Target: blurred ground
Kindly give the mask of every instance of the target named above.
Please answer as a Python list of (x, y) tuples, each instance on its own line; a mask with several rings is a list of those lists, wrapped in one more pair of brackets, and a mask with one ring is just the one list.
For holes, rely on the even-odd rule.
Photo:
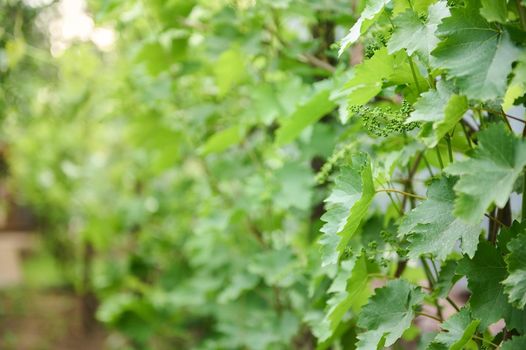
[(66, 291), (35, 291), (19, 288), (1, 292), (0, 297), (0, 349), (8, 350), (103, 350), (104, 333), (100, 328), (96, 328), (90, 332), (85, 332), (82, 327), (80, 302), (79, 298)]
[(90, 332), (84, 330), (82, 323), (82, 308), (81, 298), (70, 291), (55, 286), (58, 279), (49, 257), (35, 255), (34, 250), (38, 251), (39, 242), (35, 235), (27, 232), (0, 232), (0, 349), (5, 350), (100, 350), (104, 348), (104, 333), (96, 324)]
[(0, 232), (0, 288), (4, 288), (14, 286), (21, 283), (23, 279), (22, 264), (21, 260), (24, 253), (31, 250), (36, 244), (34, 234), (23, 232)]

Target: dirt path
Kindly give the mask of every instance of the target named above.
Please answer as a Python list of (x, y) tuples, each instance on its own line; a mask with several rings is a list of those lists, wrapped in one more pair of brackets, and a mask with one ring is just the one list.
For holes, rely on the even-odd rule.
[(30, 250), (36, 243), (35, 235), (27, 232), (0, 232), (0, 288), (11, 287), (19, 284), (22, 280), (22, 273), (21, 258), (23, 250)]
[(83, 331), (81, 324), (80, 303), (78, 298), (66, 292), (39, 292), (19, 290), (11, 290), (0, 295), (0, 349), (9, 350), (104, 350), (104, 332), (98, 327), (89, 334)]

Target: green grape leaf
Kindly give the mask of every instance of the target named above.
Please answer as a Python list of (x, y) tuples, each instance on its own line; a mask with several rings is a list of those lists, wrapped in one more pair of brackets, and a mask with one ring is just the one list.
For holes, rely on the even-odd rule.
[(323, 234), (320, 240), (322, 247), (322, 265), (336, 264), (340, 256), (343, 252), (349, 240), (356, 231), (365, 216), (375, 194), (375, 190), (373, 182), (371, 166), (369, 158), (364, 153), (353, 157), (351, 167), (343, 167), (335, 181), (335, 185), (329, 197), (325, 200), (327, 211), (321, 218), (325, 223), (321, 230)]
[(8, 40), (5, 44), (5, 52), (7, 60), (7, 65), (10, 69), (14, 69), (17, 65), (23, 58), (27, 50), (27, 45), (22, 37), (17, 37), (12, 40)]
[(429, 7), (429, 13), (427, 19), (423, 21), (414, 10), (408, 10), (394, 18), (393, 22), (395, 27), (394, 31), (387, 45), (389, 53), (393, 53), (404, 48), (410, 56), (416, 52), (428, 63), (431, 52), (437, 45), (439, 41), (435, 34), (437, 28), (442, 19), (449, 16), (449, 10), (445, 2), (439, 2)]
[(263, 123), (266, 125), (270, 125), (277, 117), (286, 114), (279, 100), (278, 96), (282, 96), (287, 92), (278, 90), (275, 85), (269, 84), (260, 84), (262, 85), (255, 86), (251, 92), (251, 96), (253, 101), (252, 104), (256, 113), (258, 121)]
[(355, 68), (353, 77), (344, 85), (344, 92), (348, 94), (348, 105), (361, 105), (367, 103), (370, 99), (374, 97), (382, 90), (383, 80), (393, 74), (393, 56), (388, 55), (386, 47), (375, 52), (374, 56), (359, 65)]
[(406, 121), (409, 122), (421, 121), (424, 122), (437, 122), (443, 120), (445, 107), (453, 93), (451, 84), (446, 83), (448, 82), (439, 81), (437, 83), (436, 90), (431, 90), (423, 93), (419, 99), (414, 105), (414, 110)]
[(363, 254), (354, 261), (350, 262), (349, 267), (345, 267), (346, 264), (342, 263), (342, 272), (346, 278), (346, 282), (342, 284), (334, 283), (327, 292), (335, 294), (327, 302), (328, 308), (325, 313), (325, 316), (322, 322), (326, 324), (328, 331), (321, 336), (320, 340), (324, 341), (334, 334), (338, 326), (349, 309), (357, 313), (366, 302), (371, 292), (368, 286), (368, 271), (366, 258)]
[(438, 27), (437, 34), (442, 40), (433, 52), (432, 64), (436, 67), (446, 69), (450, 78), (454, 78), (455, 82), (461, 93), (469, 98), (482, 100), (499, 98), (503, 96), (506, 89), (507, 78), (512, 68), (511, 64), (517, 59), (520, 51), (512, 42), (507, 31), (498, 28), (494, 25), (487, 22), (479, 13), (478, 1), (468, 1), (466, 7), (459, 7), (451, 9), (451, 17), (445, 18)]
[(464, 308), (452, 316), (441, 325), (441, 328), (445, 331), (438, 334), (432, 343), (436, 343), (446, 345), (448, 350), (462, 350), (465, 344), (469, 341), (476, 331), (481, 320), (473, 320), (468, 309)]
[(422, 94), (420, 98), (414, 105), (414, 110), (406, 121), (407, 123), (419, 121), (424, 122), (432, 122), (432, 128), (423, 128), (420, 135), (424, 143), (429, 147), (435, 147), (438, 143), (462, 118), (468, 109), (468, 102), (466, 97), (454, 94), (452, 90), (452, 86), (446, 82), (440, 81), (437, 84), (437, 89), (428, 91)]
[(447, 260), (441, 267), (439, 275), (436, 283), (434, 286), (433, 294), (439, 297), (444, 298), (449, 295), (449, 292), (454, 284), (460, 279), (460, 276), (456, 275), (456, 270), (459, 263), (455, 260)]
[(307, 210), (311, 206), (311, 201), (313, 178), (310, 167), (306, 164), (303, 164), (290, 162), (285, 164), (282, 168), (276, 169), (275, 173), (276, 179), (279, 185), (279, 188), (272, 198), (273, 205), (277, 208), (284, 209), (288, 209), (294, 207), (303, 210)]
[(254, 256), (252, 260), (247, 264), (247, 269), (250, 273), (261, 277), (266, 285), (271, 286), (276, 286), (285, 288), (290, 286), (294, 283), (297, 276), (291, 273), (296, 266), (291, 250), (287, 248), (281, 248), (283, 249), (278, 249), (262, 252)]
[(305, 128), (314, 123), (324, 116), (332, 111), (336, 107), (336, 103), (329, 98), (333, 87), (330, 82), (325, 81), (316, 88), (314, 93), (308, 100), (301, 103), (289, 117), (285, 118), (276, 132), (276, 143), (279, 145), (283, 145), (290, 142), (298, 136)]
[(501, 208), (506, 204), (513, 189), (514, 184), (526, 164), (526, 142), (511, 134), (507, 130), (503, 124), (495, 124), (478, 134), (479, 144), (471, 159), (452, 163), (444, 170), (449, 174), (461, 176), (454, 188), (457, 195), (455, 203), (455, 215), (473, 224), (479, 224), (484, 214), (490, 204), (494, 203)]
[(510, 108), (514, 105), (516, 99), (526, 94), (526, 55), (523, 55), (521, 60), (517, 64), (513, 71), (514, 75), (510, 82), (503, 99), (502, 106), (504, 112), (508, 112)]
[(481, 0), (481, 6), (480, 13), (487, 21), (491, 22), (495, 22), (505, 23), (507, 18), (507, 10), (508, 12), (506, 0)]
[(243, 292), (251, 289), (255, 287), (260, 281), (259, 277), (249, 273), (245, 272), (246, 273), (240, 273), (233, 275), (227, 287), (219, 294), (217, 299), (219, 303), (225, 303), (233, 301), (237, 299)]
[(509, 242), (507, 246), (510, 252), (505, 259), (509, 275), (503, 282), (505, 292), (509, 295), (509, 301), (517, 307), (523, 309), (526, 304), (526, 232), (523, 231), (521, 234)]
[(219, 92), (219, 96), (223, 96), (229, 92), (234, 86), (242, 82), (246, 78), (247, 74), (244, 68), (246, 63), (244, 54), (238, 49), (230, 49), (223, 52), (219, 57), (214, 67), (214, 75)]
[(394, 280), (387, 283), (385, 287), (376, 289), (375, 293), (370, 299), (367, 305), (363, 307), (359, 317), (357, 325), (367, 331), (358, 335), (359, 342), (357, 344), (357, 350), (375, 350), (380, 346), (389, 346), (402, 336), (405, 330), (409, 328), (415, 315), (415, 310), (424, 299), (424, 295), (419, 288), (412, 285), (404, 280)]
[(510, 227), (504, 227), (501, 229), (497, 238), (497, 243), (503, 255), (509, 254), (508, 243), (519, 235), (526, 231), (526, 221), (520, 222), (515, 220)]
[(416, 13), (422, 13), (426, 11), (430, 5), (436, 2), (438, 0), (420, 0), (409, 2), (406, 0), (393, 0), (393, 14), (396, 15), (403, 12), (408, 9), (412, 8)]
[(468, 282), (468, 287), (472, 293), (469, 302), (474, 317), (481, 320), (480, 327), (485, 328), (505, 316), (507, 317), (513, 314), (513, 309), (508, 302), (504, 291), (504, 287), (501, 283), (507, 276), (506, 266), (498, 248), (491, 245), (486, 241), (481, 241), (473, 259), (465, 259), (460, 262), (456, 272), (467, 276)]
[(505, 341), (502, 345), (500, 349), (501, 350), (522, 350), (526, 349), (526, 335), (521, 335), (523, 336), (515, 336), (510, 340)]
[(475, 253), (481, 231), (479, 225), (471, 225), (466, 223), (453, 215), (454, 203), (455, 195), (453, 189), (456, 179), (444, 177), (431, 183), (428, 190), (428, 198), (405, 216), (399, 228), (399, 235), (402, 237), (407, 237), (410, 242), (408, 257), (412, 258), (416, 258), (423, 254), (430, 254), (444, 260), (450, 253), (454, 251), (458, 241), (461, 240), (461, 247), (462, 251), (472, 257)]
[(373, 22), (377, 15), (381, 13), (384, 8), (391, 0), (368, 0), (366, 6), (362, 12), (360, 17), (351, 28), (348, 34), (342, 39), (340, 43), (340, 47), (338, 52), (338, 56), (341, 56), (346, 49), (359, 39), (360, 35), (368, 29)]
[(213, 153), (217, 153), (222, 152), (232, 146), (237, 144), (243, 140), (245, 131), (245, 128), (240, 125), (235, 125), (220, 131), (210, 136), (202, 146), (200, 150), (203, 155), (207, 155)]

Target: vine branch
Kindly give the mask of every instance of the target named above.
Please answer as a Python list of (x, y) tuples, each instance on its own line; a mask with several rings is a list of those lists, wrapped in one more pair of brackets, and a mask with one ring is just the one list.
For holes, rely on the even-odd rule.
[(397, 193), (408, 197), (415, 198), (421, 200), (426, 200), (427, 198), (427, 197), (407, 192), (400, 190), (390, 188), (388, 189), (380, 189), (376, 190), (376, 193), (382, 192), (393, 193)]

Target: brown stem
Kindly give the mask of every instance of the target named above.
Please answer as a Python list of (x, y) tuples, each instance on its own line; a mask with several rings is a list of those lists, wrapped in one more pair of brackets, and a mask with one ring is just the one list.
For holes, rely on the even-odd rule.
[(407, 263), (408, 261), (404, 259), (405, 260), (399, 260), (397, 266), (397, 268), (394, 275), (395, 278), (400, 278), (403, 273), (407, 265)]
[(329, 63), (320, 59), (317, 57), (313, 55), (309, 54), (300, 54), (297, 59), (304, 63), (307, 63), (315, 67), (320, 68), (329, 72), (334, 73), (337, 69)]
[(507, 226), (511, 226), (512, 222), (512, 218), (511, 201), (510, 203), (509, 199), (504, 207), (499, 209), (497, 214), (497, 218), (505, 225)]
[(278, 287), (274, 286), (272, 287), (274, 298), (274, 307), (277, 313), (280, 314), (281, 314), (283, 310), (283, 306), (281, 300), (280, 290)]
[(497, 115), (502, 115), (500, 116), (504, 117), (505, 122), (509, 125), (509, 122), (505, 119), (508, 118), (514, 120), (515, 120), (524, 124), (526, 124), (526, 121), (517, 117), (513, 116), (510, 115), (501, 110), (502, 111), (498, 111), (491, 109), (485, 108), (484, 111)]
[[(499, 228), (503, 226), (507, 227), (511, 226), (512, 222), (512, 217), (510, 201), (508, 200), (503, 208), (499, 208), (496, 212), (496, 216), (495, 221), (490, 221), (488, 236), (488, 241), (495, 245), (497, 240), (497, 235)], [(492, 214), (495, 215), (495, 209)]]
[(498, 224), (499, 224), (504, 227), (509, 227), (509, 226), (505, 224), (495, 217), (489, 214), (485, 213), (484, 215), (490, 219), (491, 220)]
[(82, 285), (81, 304), (82, 322), (83, 330), (87, 335), (93, 330), (96, 323), (95, 318), (95, 313), (97, 306), (97, 301), (92, 291), (92, 283), (91, 279), (93, 266), (93, 261), (95, 252), (92, 244), (85, 241), (83, 249), (82, 274)]
[(421, 316), (423, 316), (437, 321), (441, 323), (442, 323), (442, 319), (441, 321), (439, 318), (429, 314), (421, 312), (416, 312), (416, 315)]
[[(494, 245), (495, 245), (497, 233), (499, 226), (499, 220), (495, 218), (495, 220), (489, 220), (488, 225), (488, 235), (487, 240), (493, 244)], [(496, 213), (496, 208), (492, 210), (490, 214), (488, 214), (488, 217), (495, 217)]]
[[(301, 62), (309, 64), (315, 67), (320, 68), (329, 72), (334, 73), (336, 68), (329, 63), (313, 55), (306, 53), (300, 54), (295, 57)], [(276, 28), (269, 26), (265, 28), (271, 33), (274, 38), (276, 38), (280, 45), (285, 48), (289, 46), (285, 40), (281, 36), (279, 32), (279, 22), (277, 16), (273, 16), (274, 25)]]
[(457, 312), (461, 310), (460, 309), (452, 299), (448, 296), (445, 298), (450, 304)]

